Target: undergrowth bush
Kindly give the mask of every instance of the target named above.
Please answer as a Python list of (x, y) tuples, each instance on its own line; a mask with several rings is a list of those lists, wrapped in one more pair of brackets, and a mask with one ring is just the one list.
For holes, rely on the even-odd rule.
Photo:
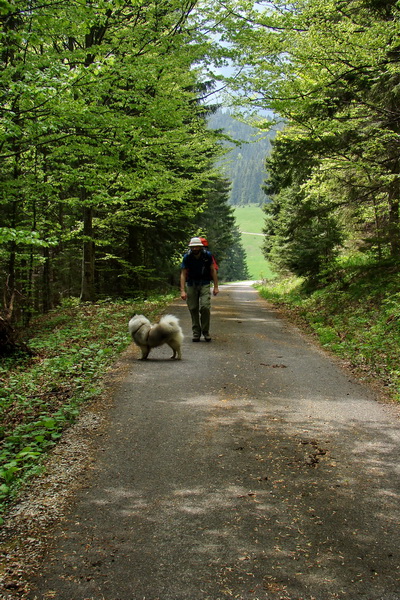
[(299, 323), (306, 324), (317, 336), (323, 346), (348, 361), (366, 378), (377, 378), (386, 386), (394, 398), (400, 400), (400, 291), (400, 272), (392, 265), (379, 265), (362, 261), (347, 261), (325, 275), (323, 283), (318, 289), (310, 290), (304, 280), (297, 278), (285, 278), (278, 283), (274, 281), (265, 283), (257, 289), (263, 297), (280, 306), (293, 319)]
[(10, 500), (16, 497), (21, 486), (28, 478), (41, 470), (43, 457), (59, 440), (64, 429), (76, 419), (83, 404), (99, 396), (102, 392), (103, 374), (130, 342), (127, 329), (128, 321), (134, 313), (143, 313), (152, 321), (172, 299), (173, 295), (156, 297), (150, 300), (110, 301), (93, 304), (80, 304), (74, 300), (67, 301), (59, 308), (37, 319), (26, 333), (26, 343), (33, 352), (33, 356), (21, 355), (0, 359), (0, 515), (4, 512)]

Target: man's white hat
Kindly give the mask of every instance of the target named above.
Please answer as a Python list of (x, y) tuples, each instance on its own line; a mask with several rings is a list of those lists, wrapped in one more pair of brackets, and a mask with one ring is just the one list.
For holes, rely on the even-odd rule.
[(199, 237), (192, 237), (190, 241), (188, 246), (190, 247), (201, 246), (202, 248), (203, 244)]

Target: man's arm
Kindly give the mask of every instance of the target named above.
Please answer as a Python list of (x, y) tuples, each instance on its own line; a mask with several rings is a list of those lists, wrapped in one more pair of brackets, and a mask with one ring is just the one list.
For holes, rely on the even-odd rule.
[(215, 296), (219, 293), (218, 282), (218, 278), (217, 271), (213, 263), (210, 268), (210, 271), (214, 286), (213, 293), (214, 297)]
[(180, 290), (181, 294), (180, 295), (182, 300), (186, 300), (187, 299), (187, 295), (185, 287), (186, 283), (187, 275), (187, 269), (181, 269), (180, 280)]

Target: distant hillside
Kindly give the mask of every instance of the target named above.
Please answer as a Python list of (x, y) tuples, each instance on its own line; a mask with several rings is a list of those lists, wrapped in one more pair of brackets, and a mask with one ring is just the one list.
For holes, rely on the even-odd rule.
[(265, 168), (265, 161), (271, 150), (271, 141), (276, 133), (273, 129), (268, 133), (260, 133), (260, 131), (234, 119), (228, 111), (218, 111), (209, 117), (208, 124), (211, 129), (221, 129), (235, 140), (243, 142), (240, 146), (229, 144), (232, 148), (219, 164), (225, 177), (230, 181), (232, 186), (229, 203), (233, 205), (240, 205), (252, 203), (261, 204), (268, 200), (261, 188), (267, 176)]
[(261, 207), (255, 204), (235, 207), (234, 212), (237, 224), (241, 233), (241, 238), (242, 246), (246, 253), (246, 261), (250, 278), (256, 280), (262, 280), (271, 279), (275, 276), (268, 262), (265, 258), (262, 252), (262, 247), (265, 237), (261, 234), (265, 216)]

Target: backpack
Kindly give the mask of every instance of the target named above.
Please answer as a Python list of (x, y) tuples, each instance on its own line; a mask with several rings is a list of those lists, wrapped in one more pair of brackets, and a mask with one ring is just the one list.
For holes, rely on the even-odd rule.
[(210, 268), (213, 263), (213, 257), (210, 252), (204, 249), (202, 250), (200, 259), (191, 259), (192, 252), (190, 249), (186, 255), (185, 255), (188, 260), (187, 270), (188, 269), (187, 279), (195, 281), (212, 281), (211, 272)]

